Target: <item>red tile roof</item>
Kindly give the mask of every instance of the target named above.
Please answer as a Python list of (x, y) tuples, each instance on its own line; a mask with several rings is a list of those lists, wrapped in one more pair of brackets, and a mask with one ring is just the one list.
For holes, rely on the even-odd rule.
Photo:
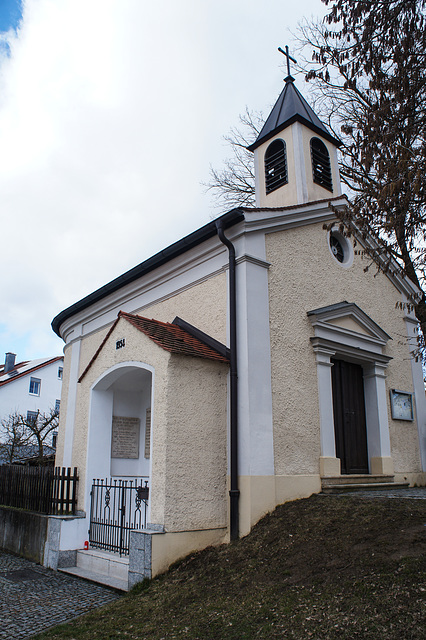
[(120, 312), (118, 316), (127, 319), (130, 323), (149, 337), (157, 344), (164, 349), (172, 353), (192, 356), (215, 360), (228, 363), (228, 359), (209, 346), (180, 327), (174, 324), (162, 322), (123, 312)]
[(79, 379), (80, 383), (98, 356), (109, 337), (117, 324), (120, 318), (124, 319), (152, 340), (159, 346), (170, 353), (195, 357), (213, 360), (229, 364), (229, 359), (224, 356), (214, 349), (182, 328), (172, 323), (166, 323), (136, 315), (120, 311), (117, 319), (113, 324), (96, 352)]

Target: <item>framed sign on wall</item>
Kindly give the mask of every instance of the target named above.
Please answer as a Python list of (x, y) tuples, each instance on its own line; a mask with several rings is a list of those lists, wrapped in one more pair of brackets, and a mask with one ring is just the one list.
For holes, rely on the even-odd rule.
[(392, 419), (413, 421), (414, 418), (413, 413), (413, 398), (412, 393), (402, 391), (394, 389), (391, 389), (390, 392)]

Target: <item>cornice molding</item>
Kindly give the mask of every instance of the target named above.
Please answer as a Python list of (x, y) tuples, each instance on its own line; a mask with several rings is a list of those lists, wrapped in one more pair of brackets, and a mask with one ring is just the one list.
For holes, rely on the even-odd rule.
[[(271, 265), (272, 264), (268, 262), (260, 259), (248, 254), (243, 254), (236, 259), (236, 265), (246, 262), (259, 266), (266, 269), (269, 269)], [(226, 268), (228, 268), (228, 265), (226, 265)]]

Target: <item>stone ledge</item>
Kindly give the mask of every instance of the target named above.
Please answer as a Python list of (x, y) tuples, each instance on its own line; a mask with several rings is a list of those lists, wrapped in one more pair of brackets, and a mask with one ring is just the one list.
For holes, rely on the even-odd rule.
[(321, 478), (321, 485), (323, 489), (329, 486), (344, 485), (374, 484), (394, 483), (394, 475), (375, 474), (377, 475), (369, 474), (354, 474), (352, 475), (329, 476)]
[(409, 483), (382, 482), (378, 483), (371, 482), (369, 483), (360, 483), (356, 484), (354, 483), (329, 485), (322, 487), (322, 493), (324, 494), (345, 492), (370, 491), (396, 491), (400, 489), (406, 489), (409, 487)]

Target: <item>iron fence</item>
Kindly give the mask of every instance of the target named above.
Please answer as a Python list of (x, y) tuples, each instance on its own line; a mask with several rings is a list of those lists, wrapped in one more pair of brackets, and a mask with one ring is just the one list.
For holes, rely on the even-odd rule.
[(77, 507), (77, 484), (78, 480), (77, 469), (54, 467), (26, 467), (19, 465), (1, 465), (0, 470), (0, 505), (7, 506), (38, 512), (49, 515), (74, 515)]
[(146, 528), (146, 523), (149, 493), (148, 478), (142, 477), (131, 480), (117, 479), (93, 479), (91, 494), (91, 510), (89, 536), (90, 547), (118, 553), (121, 555), (129, 555), (129, 548), (130, 530)]

